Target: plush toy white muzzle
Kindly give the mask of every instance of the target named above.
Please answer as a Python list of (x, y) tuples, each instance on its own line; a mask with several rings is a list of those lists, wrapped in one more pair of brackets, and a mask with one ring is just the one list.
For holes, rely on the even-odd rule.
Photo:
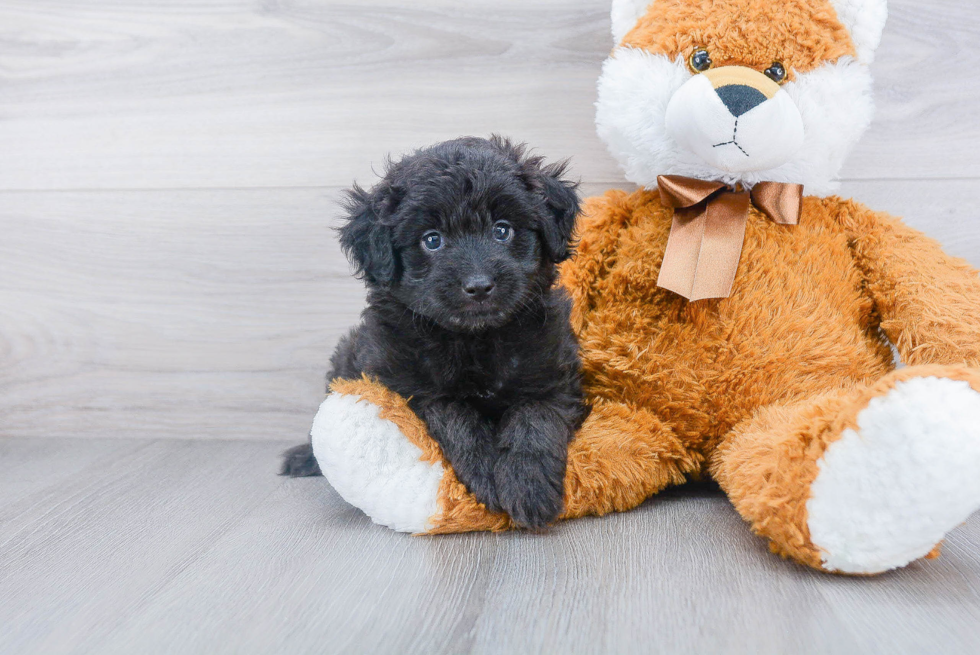
[(789, 95), (776, 82), (755, 70), (740, 66), (725, 66), (694, 76), (677, 90), (668, 103), (665, 118), (666, 133), (682, 147), (694, 153), (710, 166), (731, 173), (758, 171), (775, 168), (792, 159), (802, 146), (804, 139), (803, 121), (799, 110)]

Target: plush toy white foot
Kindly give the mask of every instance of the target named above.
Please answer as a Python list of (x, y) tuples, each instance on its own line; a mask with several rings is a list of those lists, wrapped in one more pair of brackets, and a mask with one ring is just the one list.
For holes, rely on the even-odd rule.
[(839, 439), (829, 446), (818, 464), (819, 474), (811, 486), (811, 496), (807, 504), (811, 542), (822, 551), (824, 569), (855, 574), (876, 573), (900, 567), (928, 554), (947, 534), (980, 507), (980, 395), (966, 382), (925, 376), (898, 383), (886, 395), (873, 399), (857, 418), (858, 430), (845, 430)]
[(339, 494), (350, 504), (360, 509), (376, 523), (401, 532), (421, 532), (431, 527), (430, 520), (438, 511), (437, 494), (444, 471), (440, 463), (431, 464), (421, 460), (422, 451), (408, 440), (394, 423), (381, 418), (377, 406), (355, 395), (331, 393), (322, 403), (315, 418), (311, 432), (313, 450), (323, 474)]

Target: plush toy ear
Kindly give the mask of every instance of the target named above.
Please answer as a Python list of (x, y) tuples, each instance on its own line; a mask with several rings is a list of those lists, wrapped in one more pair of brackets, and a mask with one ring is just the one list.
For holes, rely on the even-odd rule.
[(399, 195), (388, 185), (383, 182), (369, 192), (355, 184), (347, 193), (345, 205), (348, 220), (339, 230), (341, 247), (354, 267), (357, 275), (363, 277), (369, 285), (388, 286), (394, 283), (397, 273), (397, 260), (392, 242), (393, 236), (391, 227), (385, 224), (384, 218), (392, 212), (397, 205)]
[(635, 26), (637, 22), (646, 12), (649, 7), (656, 0), (613, 0), (611, 11), (611, 29), (614, 40), (617, 45), (621, 42), (627, 33)]
[(831, 0), (840, 21), (849, 32), (856, 47), (859, 61), (864, 64), (872, 63), (875, 51), (879, 45), (887, 16), (887, 0)]

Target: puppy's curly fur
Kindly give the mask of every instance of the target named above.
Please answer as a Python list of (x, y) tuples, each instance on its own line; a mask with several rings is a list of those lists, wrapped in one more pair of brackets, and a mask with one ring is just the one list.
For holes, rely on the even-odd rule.
[[(388, 165), (384, 178), (368, 192), (355, 185), (348, 195), (347, 222), (340, 230), (341, 244), (368, 287), (368, 303), (359, 326), (339, 342), (328, 379), (370, 376), (407, 398), (467, 488), (491, 510), (507, 512), (520, 526), (541, 527), (558, 518), (563, 506), (563, 484), (568, 444), (587, 413), (581, 389), (578, 344), (569, 324), (570, 300), (556, 284), (556, 265), (571, 256), (571, 239), (579, 204), (575, 185), (564, 179), (565, 163), (545, 165), (540, 157), (528, 155), (525, 147), (496, 136), (489, 139), (463, 138), (428, 147)], [(285, 452), (282, 473), (293, 476), (320, 474), (309, 443)]]

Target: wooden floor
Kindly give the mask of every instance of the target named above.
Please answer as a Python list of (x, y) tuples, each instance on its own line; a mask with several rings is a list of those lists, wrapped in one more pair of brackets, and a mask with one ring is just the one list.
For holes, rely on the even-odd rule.
[(980, 635), (980, 515), (956, 531), (947, 542), (943, 558), (872, 579), (838, 577), (817, 573), (774, 557), (748, 531), (720, 491), (698, 487), (662, 494), (632, 513), (563, 523), (546, 533), (410, 537), (378, 527), (346, 503), (321, 479), (282, 480), (273, 475), (276, 455), (282, 444), (262, 441), (9, 438), (0, 447), (0, 653), (460, 653), (586, 652), (757, 653), (975, 653)]
[[(980, 518), (975, 516), (949, 538), (943, 558), (870, 580), (816, 574), (770, 556), (717, 491), (701, 487), (662, 495), (632, 513), (561, 524), (547, 533), (411, 538), (379, 528), (342, 501), (323, 480), (284, 480), (274, 475), (278, 450), (303, 438), (322, 394), (325, 365), (340, 333), (355, 321), (364, 297), (333, 240), (339, 192), (354, 179), (369, 184), (384, 156), (462, 134), (504, 133), (530, 142), (549, 158), (571, 157), (586, 194), (628, 185), (593, 131), (595, 81), (608, 50), (608, 0), (262, 1), (0, 0), (0, 653), (498, 652), (973, 653), (980, 649)], [(958, 0), (890, 0), (891, 16), (875, 65), (878, 118), (845, 167), (842, 193), (901, 216), (980, 267), (980, 4)]]

